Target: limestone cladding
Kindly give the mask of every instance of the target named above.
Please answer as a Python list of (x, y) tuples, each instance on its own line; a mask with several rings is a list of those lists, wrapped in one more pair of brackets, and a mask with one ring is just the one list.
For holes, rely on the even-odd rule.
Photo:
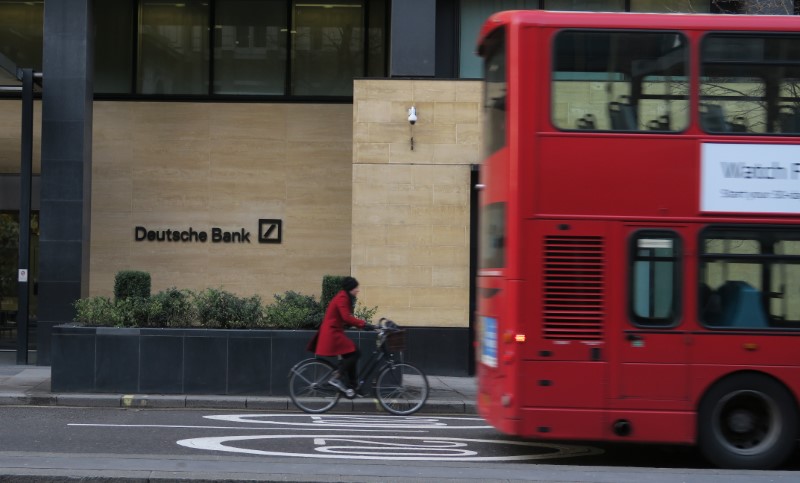
[[(371, 79), (355, 81), (353, 113), (352, 230), (352, 272), (363, 283), (361, 297), (368, 306), (379, 306), (380, 314), (391, 317), (404, 325), (468, 327), (469, 286), (470, 180), (471, 166), (479, 161), (481, 84), (477, 81)], [(415, 125), (409, 125), (407, 111), (412, 105), (416, 108), (418, 119)]]
[[(245, 296), (256, 294), (269, 304), (276, 294), (291, 290), (318, 296), (324, 274), (349, 274), (351, 249), (352, 106), (348, 104), (165, 103), (96, 101), (94, 111), (90, 294), (112, 295), (114, 275), (120, 270), (133, 269), (151, 272), (154, 292), (173, 286), (188, 289), (220, 288)], [(282, 243), (259, 243), (259, 219), (282, 220)], [(190, 239), (177, 241), (137, 240), (136, 227), (141, 227), (140, 233), (155, 232), (155, 237), (178, 236)], [(207, 233), (205, 243), (189, 231)]]

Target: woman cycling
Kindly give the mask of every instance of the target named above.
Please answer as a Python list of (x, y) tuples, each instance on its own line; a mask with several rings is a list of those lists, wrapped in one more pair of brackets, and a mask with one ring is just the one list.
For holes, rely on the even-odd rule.
[[(356, 367), (360, 352), (354, 343), (344, 334), (345, 327), (349, 325), (368, 330), (374, 330), (374, 326), (354, 316), (353, 312), (356, 297), (360, 291), (358, 281), (352, 277), (345, 277), (342, 282), (342, 289), (331, 299), (316, 338), (316, 346), (313, 347), (313, 339), (308, 348), (320, 356), (341, 356), (338, 369), (329, 381), (331, 385), (344, 392), (357, 385), (356, 374)], [(348, 380), (343, 382), (345, 375)]]

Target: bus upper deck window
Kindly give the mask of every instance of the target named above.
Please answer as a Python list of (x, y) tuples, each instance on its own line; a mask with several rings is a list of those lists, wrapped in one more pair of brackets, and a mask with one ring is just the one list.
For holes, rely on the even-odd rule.
[(553, 58), (551, 119), (556, 127), (567, 130), (573, 129), (630, 132), (676, 132), (684, 130), (688, 125), (688, 55), (687, 42), (681, 34), (672, 32), (611, 31), (595, 30), (564, 30), (555, 37)]
[(710, 33), (703, 39), (701, 47), (701, 73), (700, 88), (701, 100), (700, 125), (703, 130), (717, 134), (761, 134), (800, 135), (800, 35), (759, 33)]

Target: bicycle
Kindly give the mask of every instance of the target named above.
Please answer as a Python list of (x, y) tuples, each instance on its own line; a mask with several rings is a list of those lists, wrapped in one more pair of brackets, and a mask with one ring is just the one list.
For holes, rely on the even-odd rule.
[(397, 415), (409, 415), (419, 410), (425, 403), (429, 394), (429, 385), (426, 375), (416, 367), (402, 361), (402, 352), (405, 348), (405, 331), (390, 320), (382, 318), (376, 327), (377, 336), (375, 349), (361, 366), (356, 387), (345, 393), (327, 383), (337, 368), (328, 360), (315, 357), (300, 361), (291, 368), (289, 374), (289, 391), (292, 402), (300, 409), (308, 413), (322, 414), (334, 407), (342, 396), (351, 399), (367, 396), (366, 392), (371, 388), (375, 397), (383, 408), (390, 413)]

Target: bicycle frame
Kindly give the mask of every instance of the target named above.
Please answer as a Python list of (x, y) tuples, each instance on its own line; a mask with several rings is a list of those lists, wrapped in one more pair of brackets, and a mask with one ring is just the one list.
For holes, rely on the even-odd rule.
[(378, 334), (380, 343), (365, 362), (361, 364), (357, 371), (357, 381), (356, 391), (361, 390), (366, 381), (370, 380), (373, 374), (379, 373), (382, 368), (386, 365), (394, 362), (392, 354), (386, 348), (385, 332)]

